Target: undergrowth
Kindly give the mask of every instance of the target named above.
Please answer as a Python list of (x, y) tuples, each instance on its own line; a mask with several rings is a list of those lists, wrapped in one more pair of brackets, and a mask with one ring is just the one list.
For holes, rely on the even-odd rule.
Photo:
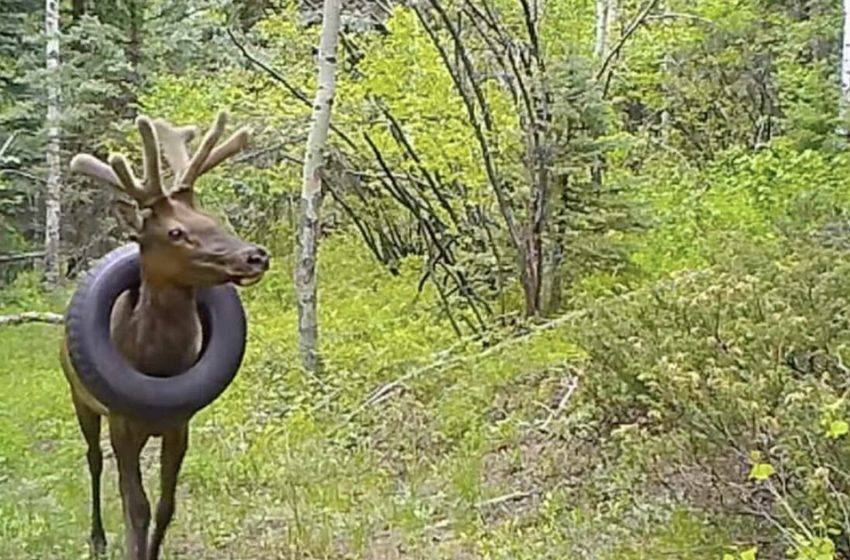
[[(847, 505), (843, 419), (846, 376), (842, 365), (848, 342), (844, 306), (850, 274), (839, 253), (813, 245), (781, 248), (785, 259), (769, 253), (744, 253), (721, 269), (686, 273), (628, 295), (600, 299), (584, 309), (484, 347), (470, 340), (459, 344), (446, 324), (433, 319), (431, 294), (418, 295), (379, 270), (343, 242), (330, 241), (323, 250), (323, 374), (313, 379), (298, 369), (287, 266), (279, 266), (262, 285), (243, 293), (250, 320), (249, 349), (243, 370), (221, 399), (197, 415), (180, 488), (178, 512), (167, 546), (168, 558), (715, 558), (756, 545), (769, 558), (822, 538), (846, 547), (841, 525)], [(0, 558), (77, 558), (86, 556), (88, 485), (84, 452), (57, 360), (59, 326), (31, 325), (0, 330)], [(121, 551), (121, 514), (112, 459), (105, 472), (104, 508), (113, 558)], [(146, 452), (145, 475), (151, 497), (156, 498), (156, 443)], [(755, 465), (769, 465), (774, 473), (760, 481), (750, 476)], [(412, 264), (401, 273), (416, 275)]]
[[(322, 373), (310, 377), (299, 368), (289, 254), (283, 250), (264, 282), (241, 293), (249, 316), (249, 341), (243, 369), (222, 397), (196, 416), (180, 485), (177, 516), (166, 542), (166, 558), (256, 558), (721, 559), (782, 558), (826, 560), (850, 555), (850, 475), (847, 471), (847, 418), (850, 272), (847, 231), (839, 217), (846, 197), (839, 156), (787, 153), (782, 146), (747, 158), (734, 154), (690, 183), (664, 185), (663, 195), (646, 197), (658, 221), (631, 256), (640, 273), (629, 277), (589, 275), (571, 293), (572, 310), (547, 322), (515, 325), (458, 341), (429, 287), (417, 294), (418, 263), (410, 259), (394, 277), (376, 266), (363, 248), (343, 233), (324, 239), (320, 261)], [(58, 362), (61, 327), (33, 324), (0, 329), (0, 557), (18, 560), (84, 558), (87, 554), (89, 484), (83, 448)], [(43, 294), (34, 275), (23, 275), (0, 295), (0, 311), (61, 310), (69, 293)], [(114, 463), (107, 451), (103, 501), (111, 558), (121, 558), (122, 524)], [(156, 499), (157, 442), (145, 450), (145, 476), (150, 497)]]

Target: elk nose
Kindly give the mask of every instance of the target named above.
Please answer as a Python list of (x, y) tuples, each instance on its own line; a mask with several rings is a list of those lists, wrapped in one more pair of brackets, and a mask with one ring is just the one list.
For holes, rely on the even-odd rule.
[(266, 271), (269, 267), (269, 256), (266, 250), (261, 247), (254, 247), (248, 252), (247, 259), (247, 264), (253, 267), (259, 267)]

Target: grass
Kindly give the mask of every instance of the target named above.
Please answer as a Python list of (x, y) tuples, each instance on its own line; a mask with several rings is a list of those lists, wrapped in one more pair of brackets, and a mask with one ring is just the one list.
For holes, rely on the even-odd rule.
[[(196, 416), (179, 489), (178, 510), (164, 549), (167, 559), (353, 558), (503, 559), (672, 557), (716, 558), (728, 535), (704, 522), (702, 514), (640, 490), (639, 472), (609, 461), (581, 437), (564, 436), (582, 417), (563, 423), (575, 383), (581, 382), (586, 353), (575, 344), (570, 322), (485, 349), (456, 340), (446, 322), (437, 319), (432, 294), (415, 295), (416, 270), (408, 266), (398, 280), (376, 269), (365, 254), (339, 240), (323, 246), (321, 321), (326, 373), (317, 379), (304, 375), (297, 366), (294, 306), (288, 267), (274, 271), (260, 287), (243, 293), (249, 316), (250, 340), (244, 368), (223, 397)], [(87, 558), (89, 489), (84, 452), (57, 359), (60, 326), (30, 325), (0, 331), (0, 559), (32, 560)], [(123, 529), (114, 462), (107, 451), (103, 504), (111, 558), (121, 558)], [(150, 499), (157, 499), (157, 441), (145, 450), (145, 479)], [(37, 301), (7, 299), (9, 309), (39, 305)]]

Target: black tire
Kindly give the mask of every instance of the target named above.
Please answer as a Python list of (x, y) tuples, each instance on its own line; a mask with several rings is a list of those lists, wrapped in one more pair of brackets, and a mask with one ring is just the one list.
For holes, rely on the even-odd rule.
[(215, 400), (232, 382), (241, 364), (246, 344), (246, 321), (243, 307), (235, 287), (229, 284), (198, 290), (198, 300), (204, 338), (201, 354), (195, 365), (183, 373), (172, 377), (152, 377), (139, 372), (125, 360), (110, 340), (110, 316), (113, 305), (120, 294), (129, 289), (137, 289), (140, 283), (139, 247), (134, 242), (109, 252), (80, 283), (70, 302), (66, 319), (66, 334), (70, 361), (85, 388), (100, 402), (115, 413), (152, 422), (165, 422), (189, 417)]

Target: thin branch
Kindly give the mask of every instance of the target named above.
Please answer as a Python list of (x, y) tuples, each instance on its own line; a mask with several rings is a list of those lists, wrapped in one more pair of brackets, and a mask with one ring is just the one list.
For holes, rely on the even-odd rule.
[[(450, 57), (441, 43), (435, 29), (428, 21), (421, 8), (416, 7), (415, 11), (433, 44), (437, 49), (446, 68), (453, 80), (460, 96), (465, 106), (478, 144), (481, 151), (485, 170), (489, 182), (494, 191), (497, 201), (511, 240), (518, 253), (522, 251), (522, 240), (517, 226), (512, 207), (504, 190), (503, 182), (499, 176), (489, 144), (475, 111), (475, 103), (464, 87), (459, 71), (452, 65)], [(471, 75), (469, 79), (474, 80)], [(431, 0), (433, 4), (436, 0)]]
[(478, 80), (474, 65), (470, 57), (466, 47), (460, 36), (460, 32), (452, 22), (445, 9), (439, 0), (430, 0), (431, 4), (440, 16), (454, 43), (460, 57), (467, 78), (480, 107), (485, 126), (491, 134), (494, 130), (494, 123), (488, 103)]
[(348, 204), (332, 185), (332, 182), (325, 177), (326, 181), (324, 186), (328, 189), (333, 199), (341, 206), (343, 210), (352, 220), (356, 227), (360, 232), (366, 244), (378, 261), (385, 265), (389, 264), (387, 257), (381, 253), (377, 245), (373, 236), (366, 225)]
[[(143, 23), (149, 23), (158, 19), (162, 19), (175, 13), (180, 6), (180, 4), (176, 4), (169, 8), (165, 8), (158, 13), (143, 19)], [(193, 16), (213, 9), (213, 6), (200, 6), (189, 10), (185, 13), (179, 15), (179, 19), (183, 21)]]
[(65, 321), (62, 315), (50, 312), (24, 312), (17, 314), (0, 316), (0, 326), (17, 325), (28, 323), (34, 323), (61, 324)]
[(606, 57), (596, 75), (596, 81), (600, 80), (607, 72), (608, 67), (613, 60), (620, 52), (626, 43), (637, 30), (644, 22), (651, 12), (661, 0), (649, 0), (646, 5), (635, 18), (631, 23), (615, 46), (611, 50)]
[(0, 255), (0, 264), (4, 263), (17, 262), (29, 260), (33, 260), (41, 258), (45, 256), (45, 251), (40, 251), (38, 252), (32, 252), (8, 255)]
[(549, 424), (563, 411), (576, 389), (578, 385), (578, 377), (571, 377), (568, 383), (567, 388), (562, 397), (561, 397), (557, 406), (549, 415), (543, 423), (541, 424), (540, 429), (544, 431), (548, 428)]
[(30, 173), (15, 169), (7, 169), (0, 169), (0, 174), (9, 174), (18, 175), (24, 177), (28, 179), (42, 183), (48, 182), (43, 178)]
[(510, 502), (521, 500), (535, 495), (535, 491), (517, 491), (485, 500), (476, 503), (476, 508), (481, 509), (501, 505)]
[(257, 65), (279, 83), (296, 98), (308, 106), (312, 106), (312, 102), (305, 93), (293, 85), (280, 73), (250, 53), (245, 46), (238, 41), (232, 30), (228, 28), (226, 31), (229, 37), (234, 44), (249, 61)]
[[(389, 121), (396, 134), (393, 134), (394, 139), (401, 144), (409, 156), (413, 159), (421, 173), (423, 174), (429, 186), (443, 208), (449, 215), (455, 224), (459, 228), (460, 224), (457, 216), (453, 209), (442, 193), (430, 171), (425, 167), (421, 159), (410, 142), (400, 124), (386, 107), (379, 105), (381, 112)], [(409, 180), (414, 181), (411, 176)]]
[(717, 24), (712, 20), (695, 14), (675, 12), (666, 12), (661, 14), (647, 16), (645, 20), (650, 21), (672, 19), (687, 19), (713, 25)]
[[(302, 137), (295, 140), (291, 139), (269, 146), (264, 147), (244, 154), (234, 159), (232, 163), (236, 164), (248, 162), (261, 157), (269, 153), (280, 149), (291, 144), (303, 142), (307, 140), (305, 135), (301, 135)], [(302, 159), (285, 152), (280, 152), (278, 155), (282, 160), (299, 165), (303, 163)]]
[[(489, 499), (476, 502), (474, 508), (479, 511), (485, 509), (490, 508), (508, 503), (523, 500), (533, 496), (538, 493), (535, 491), (516, 491)], [(429, 525), (424, 528), (425, 531), (438, 531), (449, 527), (452, 523), (451, 519), (447, 518)]]
[(7, 150), (10, 148), (20, 131), (16, 130), (11, 133), (9, 137), (4, 143), (2, 147), (0, 147), (0, 158), (4, 157)]
[(540, 62), (539, 40), (537, 28), (538, 23), (536, 10), (531, 7), (527, 0), (520, 0), (522, 7), (527, 30), (529, 37), (529, 41), (534, 52), (534, 56), (538, 63)]
[[(259, 67), (273, 79), (282, 85), (288, 92), (305, 105), (312, 108), (312, 102), (305, 93), (292, 84), (279, 72), (250, 53), (245, 46), (239, 42), (232, 30), (228, 28), (227, 33), (230, 39), (243, 55), (247, 59)], [(330, 128), (341, 140), (351, 148), (356, 149), (356, 145), (348, 136), (331, 122)]]

